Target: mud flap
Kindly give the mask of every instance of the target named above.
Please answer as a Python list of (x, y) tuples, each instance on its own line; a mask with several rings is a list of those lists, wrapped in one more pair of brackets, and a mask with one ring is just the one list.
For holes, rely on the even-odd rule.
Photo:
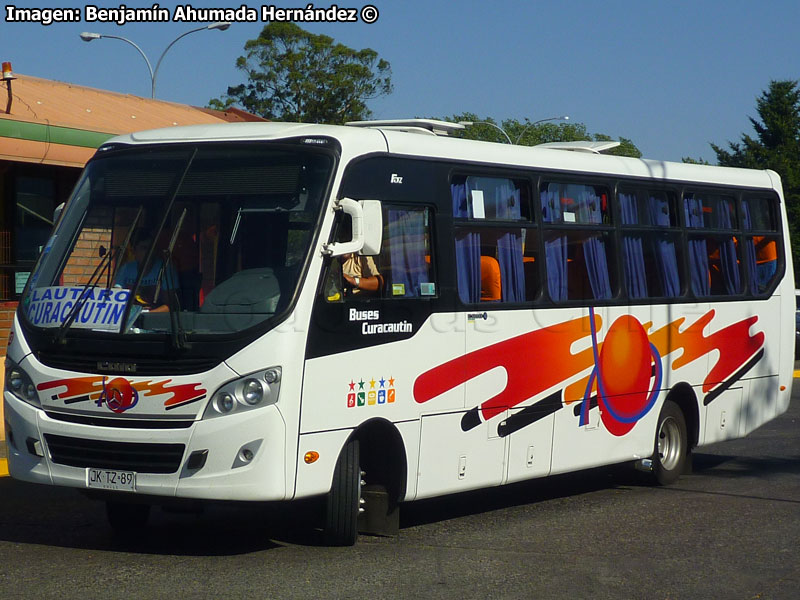
[(377, 485), (363, 485), (360, 496), (364, 500), (363, 509), (358, 518), (358, 533), (388, 537), (399, 535), (399, 505), (395, 502), (390, 502), (389, 494), (383, 486)]

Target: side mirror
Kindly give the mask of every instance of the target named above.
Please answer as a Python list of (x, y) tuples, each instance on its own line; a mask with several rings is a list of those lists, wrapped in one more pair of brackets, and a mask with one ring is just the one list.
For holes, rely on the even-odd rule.
[(376, 200), (364, 200), (360, 202), (363, 214), (363, 229), (362, 227), (364, 242), (359, 254), (374, 256), (380, 254), (382, 242), (383, 227), (381, 202)]
[(376, 255), (380, 253), (383, 228), (381, 202), (376, 200), (366, 200), (358, 201), (348, 198), (343, 198), (337, 203), (336, 210), (341, 210), (346, 214), (350, 215), (352, 220), (352, 240), (345, 242), (337, 242), (323, 245), (323, 253), (332, 256), (338, 256), (351, 253), (358, 253), (364, 255)]

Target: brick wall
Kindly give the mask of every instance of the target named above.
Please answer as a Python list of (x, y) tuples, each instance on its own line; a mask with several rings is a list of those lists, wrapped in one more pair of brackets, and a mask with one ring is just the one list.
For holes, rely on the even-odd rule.
[[(111, 251), (112, 230), (109, 226), (111, 219), (110, 209), (106, 211), (96, 210), (92, 212), (80, 235), (75, 247), (65, 267), (60, 285), (69, 286), (81, 286), (86, 284), (89, 280), (100, 260), (100, 249), (101, 245), (105, 247), (106, 251)], [(16, 301), (0, 301), (0, 359), (5, 357), (8, 338), (18, 304)], [(0, 443), (5, 439), (5, 429), (3, 425), (3, 417), (2, 402), (0, 402)], [(0, 390), (4, 382), (4, 369), (0, 368)]]
[[(16, 302), (5, 301), (0, 303), (0, 359), (5, 358), (8, 337), (18, 303)], [(5, 438), (5, 430), (3, 416), (3, 403), (0, 401), (0, 442), (3, 442)], [(4, 385), (4, 368), (0, 368), (0, 390), (2, 390)]]
[(95, 209), (88, 218), (65, 267), (61, 284), (65, 286), (81, 286), (86, 284), (89, 280), (100, 260), (100, 247), (102, 246), (109, 252), (111, 248), (112, 230), (109, 224), (111, 220), (111, 209)]

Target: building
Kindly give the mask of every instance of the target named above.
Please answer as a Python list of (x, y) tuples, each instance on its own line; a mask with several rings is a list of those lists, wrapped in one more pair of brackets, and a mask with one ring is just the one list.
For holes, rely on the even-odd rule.
[[(234, 108), (224, 112), (90, 88), (13, 73), (10, 63), (3, 63), (0, 85), (0, 355), (4, 355), (9, 332), (20, 295), (52, 228), (54, 209), (68, 198), (85, 164), (103, 142), (116, 135), (142, 130), (173, 126), (263, 120), (259, 117)], [(0, 452), (0, 470), (2, 470), (4, 453)], [(5, 375), (0, 369), (0, 389)], [(4, 430), (0, 426), (0, 441), (4, 440)], [(2, 423), (2, 403), (0, 403), (0, 423)]]
[(6, 339), (18, 298), (52, 227), (54, 209), (68, 197), (83, 167), (98, 146), (115, 135), (141, 130), (181, 125), (261, 120), (261, 118), (234, 108), (225, 112), (117, 93), (12, 73), (10, 63), (3, 63), (3, 76), (0, 82), (0, 350), (4, 351)]

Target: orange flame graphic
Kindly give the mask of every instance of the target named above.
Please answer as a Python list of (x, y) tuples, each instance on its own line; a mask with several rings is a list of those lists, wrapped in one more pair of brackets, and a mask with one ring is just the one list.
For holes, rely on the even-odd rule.
[[(53, 399), (64, 400), (66, 404), (87, 400), (98, 400), (103, 389), (104, 376), (84, 377), (53, 380), (37, 384), (37, 390), (44, 391), (61, 387), (65, 388), (56, 394)], [(131, 383), (131, 387), (146, 396), (171, 395), (164, 402), (164, 407), (168, 409), (205, 397), (206, 391), (199, 383), (180, 384), (168, 386), (172, 379), (152, 382), (148, 380)]]
[[(761, 332), (750, 335), (750, 329), (758, 320), (758, 316), (752, 316), (705, 336), (703, 331), (714, 318), (716, 310), (712, 309), (683, 331), (679, 331), (685, 320), (684, 316), (649, 334), (649, 338), (663, 356), (678, 350), (683, 350), (682, 354), (672, 361), (672, 370), (676, 370), (685, 365), (715, 350), (719, 353), (716, 363), (711, 367), (703, 383), (703, 392), (707, 393), (718, 384), (723, 382), (745, 364), (764, 344), (765, 334)], [(647, 323), (644, 329), (649, 330), (653, 323)]]

